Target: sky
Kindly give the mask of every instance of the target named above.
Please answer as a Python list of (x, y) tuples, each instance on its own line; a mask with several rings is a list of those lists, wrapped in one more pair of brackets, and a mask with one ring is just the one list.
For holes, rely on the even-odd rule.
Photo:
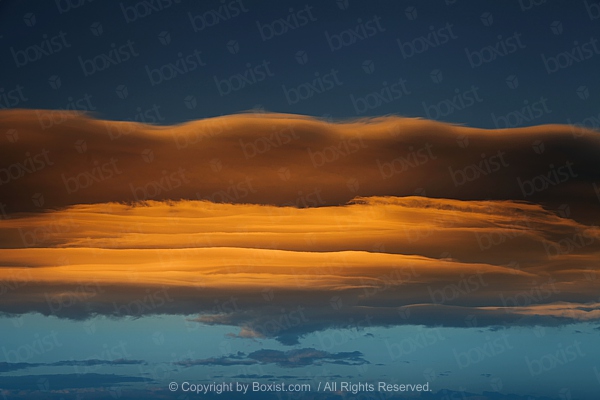
[[(599, 335), (600, 307), (600, 169), (599, 44), (600, 3), (596, 0), (567, 1), (513, 0), (504, 2), (451, 0), (361, 2), (357, 0), (300, 1), (66, 0), (44, 2), (0, 1), (0, 251), (0, 399), (189, 399), (203, 397), (258, 399), (596, 400), (600, 391)], [(387, 388), (408, 383), (409, 393)], [(237, 389), (219, 395), (228, 384)]]
[(3, 1), (0, 7), (0, 39), (5, 60), (0, 67), (1, 107), (89, 110), (104, 119), (170, 124), (255, 109), (338, 119), (391, 114), (440, 120), (484, 128), (496, 128), (557, 123), (584, 123), (591, 127), (598, 126), (600, 88), (594, 73), (600, 67), (600, 45), (597, 41), (599, 12), (597, 1), (555, 1), (513, 0), (505, 2), (452, 0), (363, 2), (348, 0), (309, 3), (305, 1), (253, 1), (246, 0), (189, 2), (172, 0), (125, 2), (58, 0), (54, 2)]

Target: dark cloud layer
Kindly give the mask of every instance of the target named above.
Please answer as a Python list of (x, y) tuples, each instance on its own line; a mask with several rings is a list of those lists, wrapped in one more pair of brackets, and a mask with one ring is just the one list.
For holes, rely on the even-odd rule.
[(600, 138), (597, 133), (569, 126), (553, 125), (503, 130), (482, 130), (423, 120), (389, 117), (351, 122), (329, 123), (308, 117), (274, 114), (243, 114), (197, 121), (177, 126), (159, 127), (134, 123), (96, 120), (82, 114), (36, 110), (1, 110), (0, 131), (5, 133), (0, 139), (0, 179), (4, 179), (0, 198), (6, 214), (79, 204), (111, 201), (132, 202), (138, 200), (205, 199), (218, 202), (311, 206), (344, 204), (356, 196), (425, 194), (430, 197), (461, 199), (492, 199), (532, 201), (554, 208), (569, 203), (574, 218), (599, 222), (600, 167), (597, 161), (600, 150)]
[(25, 363), (16, 363), (0, 362), (0, 373), (11, 372), (38, 366), (41, 364)]
[(72, 366), (79, 367), (100, 366), (98, 365), (109, 366), (134, 365), (146, 364), (145, 362), (140, 360), (133, 360), (121, 359), (111, 360), (89, 359), (87, 360), (65, 360), (49, 363), (27, 363), (19, 362), (21, 363), (0, 362), (0, 373), (10, 372), (38, 367), (57, 367)]
[(7, 390), (20, 390), (27, 389), (44, 392), (68, 389), (85, 388), (101, 388), (127, 383), (140, 382), (147, 381), (147, 379), (139, 377), (115, 375), (116, 374), (100, 374), (90, 373), (88, 374), (65, 374), (33, 375), (8, 376), (0, 377), (0, 388)]

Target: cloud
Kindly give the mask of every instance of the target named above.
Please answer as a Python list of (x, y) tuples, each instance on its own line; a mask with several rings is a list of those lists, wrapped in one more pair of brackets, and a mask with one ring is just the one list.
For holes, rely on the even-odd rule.
[(173, 363), (176, 365), (188, 367), (202, 365), (214, 366), (215, 365), (222, 366), (264, 364), (275, 364), (280, 367), (289, 368), (301, 367), (313, 365), (321, 365), (325, 363), (343, 365), (356, 365), (369, 364), (369, 362), (363, 358), (363, 354), (359, 351), (331, 353), (326, 351), (317, 350), (313, 348), (301, 348), (287, 351), (264, 349), (253, 352), (247, 355), (240, 352), (234, 355), (213, 358), (192, 360), (185, 360)]
[(344, 365), (359, 365), (370, 363), (364, 359), (362, 353), (358, 351), (348, 352), (330, 353), (325, 351), (317, 350), (313, 348), (304, 348), (295, 350), (283, 351), (262, 349), (249, 354), (248, 358), (256, 360), (264, 364), (268, 364), (273, 363), (281, 367), (298, 367), (312, 365), (321, 365), (324, 363), (328, 363)]
[(34, 312), (79, 320), (100, 314), (115, 317), (167, 314), (187, 315), (189, 324), (227, 325), (238, 327), (238, 338), (276, 338), (286, 344), (296, 344), (304, 334), (335, 328), (406, 325), (483, 326), (544, 324), (553, 325), (598, 319), (600, 229), (563, 217), (538, 205), (506, 201), (466, 201), (412, 197), (358, 198), (350, 205), (313, 208), (298, 208), (243, 204), (217, 204), (197, 201), (149, 202), (140, 207), (114, 203), (76, 206), (59, 211), (17, 216), (2, 222), (0, 233), (5, 248), (0, 249), (0, 312), (11, 314)]
[(5, 390), (21, 390), (25, 391), (30, 390), (58, 390), (84, 388), (102, 388), (109, 386), (118, 385), (124, 383), (130, 383), (147, 381), (146, 378), (108, 374), (102, 374), (90, 373), (88, 374), (59, 374), (37, 375), (22, 375), (0, 378), (0, 386)]
[(213, 357), (204, 359), (186, 360), (179, 361), (174, 363), (174, 365), (182, 366), (187, 367), (203, 365), (204, 366), (222, 366), (245, 365), (251, 365), (256, 364), (256, 361), (247, 359), (245, 357), (245, 353), (239, 352), (230, 356)]
[(88, 366), (105, 365), (113, 366), (126, 365), (137, 365), (146, 364), (146, 362), (141, 360), (133, 360), (123, 359), (109, 360), (90, 359), (86, 360), (65, 360), (52, 363), (42, 364), (48, 366), (80, 366), (84, 367)]
[(357, 196), (410, 196), (417, 191), (430, 197), (469, 200), (526, 200), (557, 207), (569, 203), (574, 219), (599, 222), (597, 187), (600, 174), (597, 158), (600, 151), (600, 136), (595, 132), (569, 126), (551, 125), (503, 130), (484, 130), (417, 119), (387, 117), (332, 123), (304, 116), (284, 114), (241, 114), (195, 121), (180, 125), (160, 127), (135, 123), (96, 120), (80, 113), (61, 113), (61, 123), (41, 124), (57, 114), (53, 110), (1, 110), (0, 131), (16, 130), (17, 135), (2, 136), (0, 178), (4, 190), (0, 198), (6, 214), (101, 202), (134, 202), (140, 200), (204, 199), (219, 202), (305, 206), (342, 205)]
[(16, 363), (0, 362), (0, 373), (10, 372), (39, 366), (41, 364), (29, 363)]
[[(275, 338), (285, 344), (296, 344), (302, 336), (316, 331), (325, 342), (330, 328), (348, 328), (351, 333), (372, 326), (418, 325), (445, 326), (553, 325), (600, 319), (598, 263), (600, 248), (599, 166), (600, 138), (597, 133), (559, 125), (489, 131), (422, 120), (391, 117), (332, 123), (295, 115), (235, 115), (168, 127), (96, 120), (81, 114), (66, 113), (63, 122), (43, 130), (37, 119), (48, 115), (46, 111), (0, 110), (0, 129), (16, 129), (17, 134), (2, 135), (0, 175), (0, 312), (12, 315), (33, 312), (78, 320), (104, 314), (115, 318), (161, 314), (187, 315), (189, 324), (227, 325), (239, 328), (233, 335), (244, 338)], [(206, 363), (242, 362), (218, 357)]]
[(9, 372), (38, 367), (56, 367), (71, 366), (84, 367), (102, 365), (114, 366), (127, 365), (135, 365), (146, 364), (146, 362), (141, 360), (131, 360), (123, 359), (109, 360), (89, 359), (87, 360), (65, 360), (49, 363), (18, 363), (0, 362), (0, 373)]

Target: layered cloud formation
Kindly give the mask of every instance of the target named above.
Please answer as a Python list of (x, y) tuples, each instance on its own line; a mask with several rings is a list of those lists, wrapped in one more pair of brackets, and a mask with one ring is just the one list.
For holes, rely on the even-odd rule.
[(66, 210), (13, 218), (2, 222), (2, 292), (0, 310), (11, 313), (35, 312), (77, 319), (103, 314), (119, 317), (161, 313), (182, 314), (203, 323), (239, 326), (239, 337), (276, 337), (285, 343), (294, 343), (305, 333), (328, 328), (405, 324), (465, 326), (475, 317), (480, 325), (555, 323), (598, 319), (598, 260), (600, 252), (600, 230), (554, 214), (537, 205), (508, 202), (442, 200), (417, 197), (359, 198), (351, 205), (308, 208), (221, 204), (185, 201), (170, 203), (149, 202), (136, 206), (111, 203), (74, 206)]
[(81, 113), (38, 110), (3, 110), (0, 114), (0, 129), (2, 135), (0, 178), (4, 214), (87, 203), (180, 199), (299, 206), (343, 205), (357, 196), (407, 196), (417, 194), (430, 197), (469, 200), (519, 200), (537, 202), (554, 208), (569, 202), (574, 217), (587, 221), (600, 221), (598, 209), (600, 167), (596, 160), (600, 150), (600, 139), (597, 133), (570, 126), (544, 126), (503, 130), (482, 130), (417, 119), (390, 117), (331, 123), (304, 116), (280, 114), (241, 114), (190, 122), (183, 125), (160, 127), (136, 123), (95, 120)]
[(34, 312), (79, 320), (100, 314), (117, 317), (183, 313), (193, 323), (238, 326), (237, 337), (276, 338), (284, 344), (294, 344), (308, 332), (326, 332), (328, 328), (354, 328), (408, 324), (457, 327), (544, 324), (551, 325), (600, 319), (598, 264), (600, 257), (599, 202), (598, 198), (600, 142), (596, 133), (565, 126), (545, 126), (495, 132), (395, 117), (333, 124), (301, 116), (265, 114), (231, 116), (167, 127), (95, 120), (79, 114), (42, 111), (4, 111), (0, 116), (3, 137), (1, 170), (3, 219), (0, 223), (0, 312), (12, 314)]

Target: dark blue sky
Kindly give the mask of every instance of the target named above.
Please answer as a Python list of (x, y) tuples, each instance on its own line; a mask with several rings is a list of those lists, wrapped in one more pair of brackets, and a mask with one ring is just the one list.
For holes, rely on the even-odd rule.
[(0, 5), (0, 108), (92, 109), (98, 117), (117, 120), (134, 119), (152, 123), (169, 124), (252, 109), (345, 118), (391, 114), (425, 117), (486, 128), (584, 121), (590, 127), (600, 127), (600, 10), (599, 0), (556, 1), (532, 0), (486, 1), (446, 0), (410, 1), (260, 1), (244, 0), (226, 1), (145, 0), (124, 2), (110, 1), (60, 0), (42, 2), (5, 0)]

